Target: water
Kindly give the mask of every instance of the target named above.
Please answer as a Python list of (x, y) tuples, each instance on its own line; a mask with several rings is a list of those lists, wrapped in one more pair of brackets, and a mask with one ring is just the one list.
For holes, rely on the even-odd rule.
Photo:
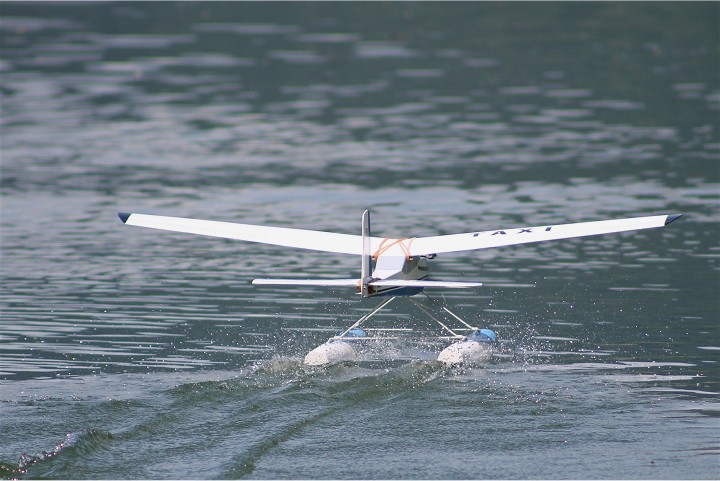
[[(719, 456), (718, 210), (720, 177), (718, 3), (506, 4), (194, 3), (46, 4), (4, 2), (0, 6), (1, 183), (0, 476), (11, 478), (718, 478)], [(373, 208), (373, 231), (379, 235), (418, 236), (679, 212), (686, 216), (665, 229), (443, 256), (431, 262), (435, 278), (483, 281), (481, 290), (445, 293), (445, 302), (466, 319), (495, 329), (503, 341), (493, 362), (475, 368), (447, 369), (432, 360), (438, 345), (406, 341), (379, 345), (364, 362), (321, 369), (303, 368), (301, 356), (372, 306), (343, 290), (259, 288), (248, 285), (251, 278), (296, 275), (344, 277), (358, 272), (357, 259), (126, 227), (115, 217), (118, 210), (356, 233), (365, 207)], [(430, 329), (409, 302), (396, 302), (380, 325)]]

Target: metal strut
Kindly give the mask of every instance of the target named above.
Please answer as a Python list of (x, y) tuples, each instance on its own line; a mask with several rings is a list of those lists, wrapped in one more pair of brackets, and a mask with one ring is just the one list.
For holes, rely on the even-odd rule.
[[(352, 330), (358, 327), (363, 323), (368, 320), (383, 309), (399, 296), (392, 296), (382, 302), (373, 310), (369, 313), (359, 318), (355, 323), (338, 335), (331, 337), (330, 340), (342, 340)], [(451, 335), (451, 338), (458, 339), (463, 339), (465, 336), (456, 332), (432, 314), (428, 308), (411, 297), (407, 297), (408, 300)], [(439, 305), (438, 301), (423, 293), (428, 300), (437, 307), (439, 307), (463, 325), (470, 331), (476, 331), (480, 328), (471, 325), (458, 316), (445, 306)]]
[[(471, 325), (466, 322), (458, 316), (445, 306), (441, 305), (440, 307), (446, 312), (465, 326), (472, 331), (476, 331), (480, 328)], [(429, 301), (433, 303), (438, 304), (438, 302), (423, 292), (423, 294)]]
[(359, 326), (364, 322), (369, 319), (397, 298), (397, 296), (392, 296), (382, 302), (379, 306), (369, 313), (363, 316), (359, 319), (351, 326), (339, 335), (333, 336), (330, 340), (339, 340), (343, 339), (345, 335), (355, 328)]
[(462, 335), (458, 334), (438, 319), (424, 306), (417, 301), (411, 298), (408, 298), (414, 305), (443, 328), (450, 333), (453, 338), (461, 339), (465, 337)]

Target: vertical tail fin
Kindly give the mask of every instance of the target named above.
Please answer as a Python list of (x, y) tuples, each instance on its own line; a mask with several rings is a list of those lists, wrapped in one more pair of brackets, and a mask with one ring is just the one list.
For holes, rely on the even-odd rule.
[(362, 237), (363, 247), (361, 269), (361, 293), (363, 297), (370, 297), (369, 288), (368, 284), (371, 279), (372, 258), (371, 245), (370, 216), (369, 210), (364, 210), (362, 217)]

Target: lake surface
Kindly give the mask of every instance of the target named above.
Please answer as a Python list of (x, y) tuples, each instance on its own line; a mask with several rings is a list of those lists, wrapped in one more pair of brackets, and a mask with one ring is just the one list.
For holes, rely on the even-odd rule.
[[(720, 202), (720, 3), (178, 3), (52, 4), (0, 3), (1, 190), (0, 385), (0, 478), (324, 478), (547, 479), (570, 478), (716, 479), (720, 473), (720, 252), (718, 223)], [(495, 357), (484, 366), (448, 369), (434, 361), (438, 345), (409, 339), (375, 345), (364, 361), (319, 369), (303, 368), (303, 355), (376, 304), (341, 289), (251, 287), (253, 277), (349, 277), (360, 272), (356, 258), (126, 227), (117, 218), (118, 210), (358, 234), (364, 208), (372, 209), (374, 235), (408, 237), (674, 213), (685, 217), (662, 229), (439, 256), (431, 264), (436, 279), (483, 281), (482, 289), (444, 292), (445, 303), (470, 322), (495, 329), (501, 341)], [(431, 329), (411, 303), (399, 301), (377, 321), (385, 327)]]

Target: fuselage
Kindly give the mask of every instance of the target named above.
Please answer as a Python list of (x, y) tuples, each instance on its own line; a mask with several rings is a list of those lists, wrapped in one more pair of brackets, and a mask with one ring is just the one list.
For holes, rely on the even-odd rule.
[[(403, 241), (401, 241), (374, 257), (375, 265), (372, 274), (373, 280), (423, 280), (427, 278), (429, 273), (429, 269), (426, 257), (417, 256), (413, 257), (408, 256)], [(369, 293), (371, 297), (378, 296), (412, 296), (419, 293), (424, 289), (420, 287), (395, 286), (383, 287), (371, 287)]]

